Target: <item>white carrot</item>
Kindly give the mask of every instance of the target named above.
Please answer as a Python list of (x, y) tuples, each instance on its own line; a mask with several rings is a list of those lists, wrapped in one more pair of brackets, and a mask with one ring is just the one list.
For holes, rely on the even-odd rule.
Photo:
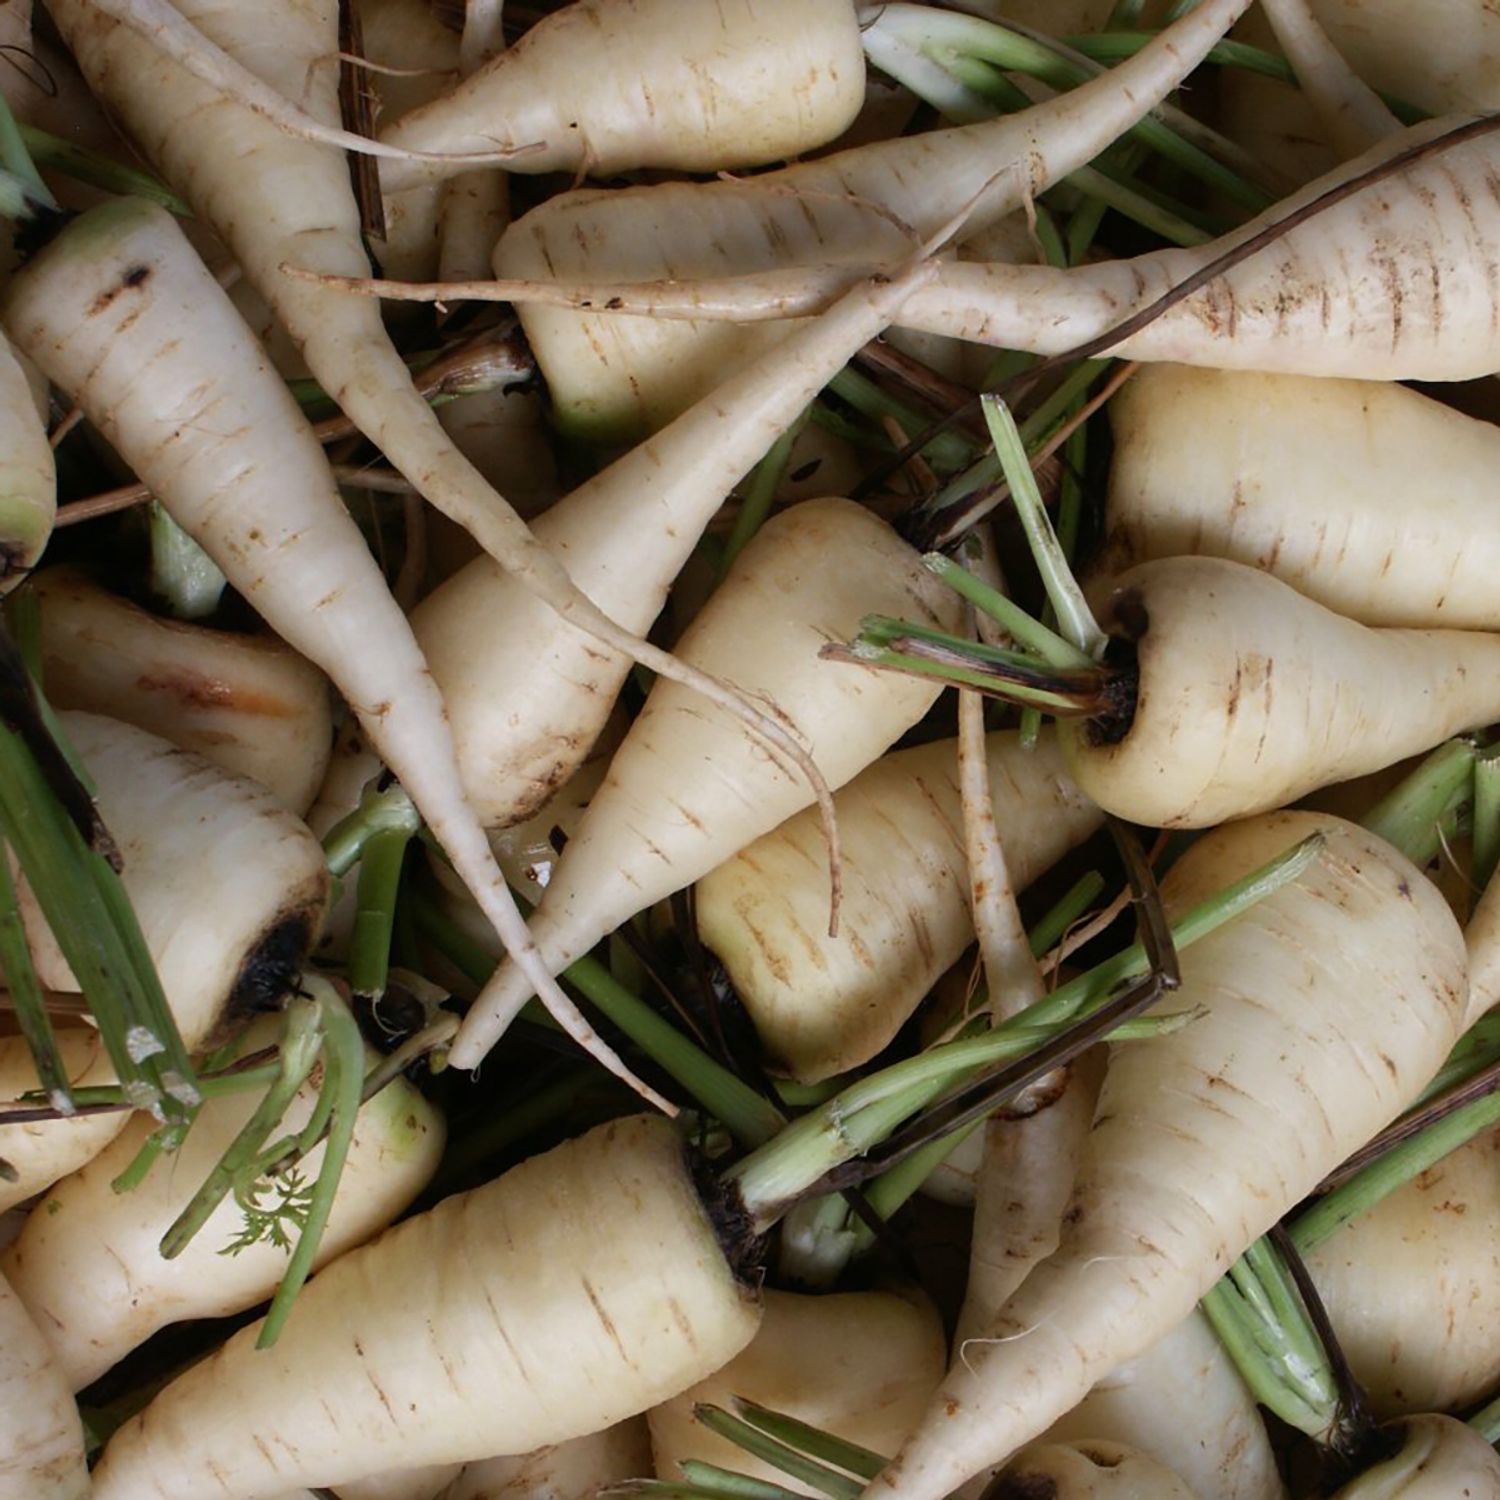
[[(845, 500), (803, 501), (769, 521), (740, 555), (722, 586), (678, 643), (682, 656), (764, 697), (804, 735), (828, 783), (836, 788), (866, 766), (927, 711), (936, 696), (931, 683), (907, 680), (894, 692), (886, 689), (893, 676), (818, 661), (818, 648), (867, 613), (913, 612), (927, 621), (956, 618), (956, 596), (936, 584), (914, 551), (871, 513)], [(658, 681), (612, 763), (609, 775), (560, 860), (530, 929), (546, 963), (557, 973), (636, 912), (699, 879), (734, 851), (809, 804), (806, 788), (726, 715), (677, 684)], [(467, 1015), (450, 1054), (455, 1065), (473, 1067), (532, 993), (530, 977), (509, 963), (502, 965)]]
[(763, 1319), (755, 1338), (721, 1369), (648, 1413), (656, 1476), (663, 1481), (681, 1481), (683, 1461), (710, 1463), (810, 1495), (817, 1492), (706, 1428), (693, 1414), (700, 1403), (728, 1409), (736, 1397), (752, 1401), (875, 1452), (894, 1451), (920, 1417), (943, 1374), (947, 1349), (937, 1309), (921, 1294), (906, 1297), (888, 1291), (850, 1292), (819, 1296), (770, 1291), (765, 1294)]
[(1280, 806), (1319, 787), (1347, 780), (1433, 746), (1460, 731), (1490, 722), (1500, 710), (1500, 636), (1467, 631), (1373, 630), (1334, 614), (1264, 572), (1221, 559), (1185, 556), (1142, 564), (1115, 579), (1100, 603), (1103, 627), (1134, 646), (1135, 701), (1117, 714), (1060, 721), (1060, 734), (1071, 775), (1082, 791), (1116, 815), (1154, 827), (1206, 827), (1232, 817)]
[[(560, 989), (540, 970), (520, 916), (464, 796), (440, 698), (408, 626), (336, 492), (324, 457), (282, 382), (271, 372), (251, 335), (163, 209), (122, 198), (80, 217), (10, 282), (0, 309), (6, 328), (73, 397), (181, 524), (218, 562), (238, 590), (292, 646), (325, 671), (359, 716), (375, 746), (409, 793), (512, 953), (517, 953), (560, 1023), (607, 1066), (624, 1071)], [(181, 338), (185, 326), (195, 331), (191, 348)], [(206, 369), (201, 348), (213, 350)]]
[[(838, 792), (835, 799), (841, 831), (844, 886), (839, 934), (827, 935), (827, 894), (816, 817), (801, 812), (733, 855), (697, 883), (695, 905), (700, 936), (721, 961), (753, 1020), (772, 1065), (808, 1082), (829, 1077), (867, 1061), (885, 1046), (972, 939), (954, 742), (947, 739), (882, 757)], [(1046, 733), (1032, 752), (1024, 751), (1014, 730), (989, 735), (988, 767), (1012, 877), (1022, 889), (1099, 825), (1101, 814), (1070, 784), (1055, 737)]]
[[(580, 631), (669, 679), (680, 679), (743, 718), (766, 741), (803, 767), (826, 806), (827, 795), (802, 747), (776, 723), (712, 680), (620, 626), (584, 592), (454, 446), (425, 400), (418, 396), (381, 323), (378, 306), (281, 273), (285, 262), (316, 270), (362, 274), (368, 269), (344, 158), (323, 147), (290, 141), (229, 95), (199, 84), (89, 0), (58, 0), (54, 15), (90, 80), (163, 172), (214, 225), (295, 338), (324, 388), (428, 500), (468, 529), (514, 578)], [(182, 0), (183, 7), (230, 52), (244, 52), (261, 75), (330, 118), (338, 109), (329, 60), (336, 51), (336, 6), (327, 0), (303, 7), (280, 2), (226, 9), (203, 0)], [(512, 910), (475, 848), (454, 862), (479, 884), (475, 895), (497, 907), (491, 917), (510, 945), (527, 951)], [(562, 1015), (569, 1004), (555, 988), (548, 1003)]]
[[(1284, 232), (1228, 271), (1217, 275), (1138, 331), (1108, 343), (1109, 352), (1124, 357), (1279, 372), (1375, 379), (1462, 380), (1500, 368), (1500, 261), (1493, 248), (1500, 231), (1500, 208), (1490, 187), (1500, 155), (1500, 134), (1488, 120), (1446, 119), (1413, 127), (1330, 173), (1221, 240), (1189, 250), (1170, 250), (1068, 270), (1029, 266), (951, 264), (903, 310), (903, 323), (930, 331), (1045, 354), (1065, 352), (1105, 335), (1224, 254), (1377, 166), (1415, 152), (1406, 164)], [(1468, 137), (1439, 147), (1442, 138), (1464, 127)]]
[(1063, 1442), (1096, 1437), (1127, 1444), (1152, 1457), (1183, 1478), (1203, 1500), (1284, 1500), (1286, 1492), (1260, 1410), (1215, 1332), (1200, 1312), (1194, 1312), (1140, 1355), (1119, 1366), (1097, 1383), (1080, 1403), (1050, 1427), (1044, 1441)]
[(1331, 1500), (1454, 1500), (1458, 1497), (1482, 1497), (1500, 1494), (1500, 1456), (1487, 1440), (1471, 1428), (1449, 1416), (1427, 1414), (1393, 1424), (1383, 1433), (1401, 1444), (1395, 1455), (1378, 1463), (1336, 1491)]
[(45, 1340), (4, 1278), (0, 1276), (0, 1500), (83, 1500), (90, 1492), (81, 1422), (70, 1392)]
[(1067, 1444), (1048, 1443), (1027, 1449), (1008, 1465), (986, 1493), (990, 1500), (1028, 1500), (1044, 1496), (1048, 1500), (1201, 1500), (1182, 1479), (1152, 1459), (1120, 1443), (1091, 1439)]
[(463, 1470), (463, 1465), (443, 1464), (396, 1470), (374, 1475), (339, 1486), (337, 1493), (338, 1500), (434, 1500)]
[(1110, 408), (1115, 447), (1110, 477), (1104, 570), (1115, 572), (1149, 559), (1190, 554), (1224, 557), (1271, 572), (1311, 599), (1366, 625), (1500, 629), (1493, 579), (1500, 568), (1500, 508), (1494, 501), (1492, 476), (1500, 459), (1500, 430), (1407, 388), (1389, 383), (1202, 369), (1166, 364), (1143, 368), (1115, 397)]
[(1461, 934), (1437, 892), (1407, 860), (1363, 830), (1315, 815), (1283, 813), (1236, 823), (1202, 837), (1169, 873), (1162, 890), (1170, 912), (1316, 828), (1325, 834), (1325, 850), (1298, 880), (1181, 956), (1182, 988), (1167, 1005), (1204, 1008), (1198, 1020), (1171, 1035), (1119, 1049), (1113, 1057), (1059, 1251), (1035, 1268), (981, 1343), (970, 1341), (912, 1440), (865, 1494), (935, 1500), (1039, 1434), (1115, 1365), (1140, 1352), (1183, 1318), (1233, 1258), (1318, 1183), (1321, 1176), (1410, 1102), (1456, 1040), (1466, 984)]
[[(863, 344), (877, 336), (931, 269), (923, 264), (890, 281), (857, 288), (824, 317), (716, 386), (665, 430), (635, 448), (537, 518), (535, 533), (597, 606), (628, 630), (643, 633), (656, 617), (675, 578), (727, 493)], [(630, 664), (627, 655), (602, 652), (594, 639), (565, 624), (489, 559), (478, 559), (429, 596), (414, 613), (412, 627), (448, 704), (468, 796), (485, 825), (502, 826), (528, 817), (577, 768), (604, 722)]]
[(586, 1500), (599, 1488), (621, 1481), (639, 1478), (651, 1472), (650, 1432), (644, 1417), (635, 1417), (594, 1433), (516, 1457), (497, 1458), (468, 1464), (443, 1493), (440, 1500)]
[(1500, 1357), (1496, 1351), (1500, 1306), (1495, 1294), (1495, 1238), (1500, 1226), (1500, 1184), (1496, 1170), (1500, 1136), (1493, 1128), (1469, 1141), (1304, 1254), (1350, 1366), (1378, 1416), (1461, 1409), (1486, 1396), (1500, 1380)]
[(262, 1500), (296, 1485), (328, 1486), (384, 1469), (520, 1453), (592, 1432), (653, 1406), (722, 1366), (749, 1341), (760, 1319), (755, 1297), (736, 1277), (694, 1188), (679, 1136), (660, 1116), (637, 1116), (609, 1123), (396, 1227), (374, 1242), (341, 1257), (309, 1283), (274, 1350), (255, 1351), (253, 1325), (175, 1381), (113, 1436), (93, 1477), (96, 1500), (196, 1500), (211, 1489), (246, 1500)]
[[(542, 143), (511, 163), (522, 171), (583, 171), (601, 177), (644, 166), (703, 172), (757, 165), (800, 154), (833, 140), (853, 119), (864, 97), (864, 59), (853, 0), (725, 0), (709, 7), (692, 0), (576, 0), (538, 24), (448, 95), (381, 130), (381, 141), (420, 152), (456, 155), (490, 150), (497, 138)], [(446, 171), (444, 166), (408, 161), (382, 174), (390, 189)]]
[[(1017, 115), (953, 129), (906, 136), (737, 182), (677, 183), (612, 192), (584, 191), (553, 198), (511, 226), (496, 249), (495, 270), (498, 276), (567, 281), (693, 279), (743, 275), (789, 266), (903, 260), (913, 247), (972, 204), (969, 232), (1000, 219), (1093, 157), (1179, 84), (1244, 9), (1249, 0), (1207, 0), (1134, 58), (1077, 90)], [(777, 331), (677, 326), (523, 306), (522, 318), (564, 426), (611, 439), (656, 427), (684, 409), (727, 366), (738, 364), (779, 335)]]
[[(127, 1193), (112, 1188), (157, 1126), (139, 1114), (99, 1157), (49, 1190), (44, 1213), (33, 1214), (0, 1267), (46, 1337), (70, 1390), (84, 1388), (162, 1326), (187, 1319), (228, 1316), (269, 1298), (286, 1269), (287, 1248), (265, 1237), (226, 1253), (247, 1231), (242, 1205), (232, 1195), (222, 1202), (180, 1254), (166, 1260), (159, 1243), (258, 1106), (258, 1096), (249, 1091), (207, 1101), (180, 1148)], [(372, 1237), (408, 1205), (435, 1171), (445, 1138), (443, 1119), (415, 1088), (397, 1079), (361, 1108), (327, 1225), (319, 1245), (316, 1267)], [(317, 1083), (304, 1083), (282, 1121), (283, 1134), (304, 1127), (317, 1102)], [(240, 1055), (275, 1043), (281, 1023), (268, 1017), (247, 1032)], [(320, 1145), (297, 1168), (306, 1180), (313, 1181), (323, 1160)], [(262, 1213), (273, 1209), (279, 1189), (273, 1183), (255, 1204)]]
[(71, 568), (48, 568), (34, 578), (33, 589), (40, 604), (42, 667), (49, 701), (57, 708), (86, 710), (134, 724), (202, 756), (230, 773), (249, 777), (270, 789), (281, 804), (299, 815), (308, 809), (326, 772), (333, 735), (329, 686), (323, 674), (274, 637), (237, 634), (156, 617), (99, 587)]

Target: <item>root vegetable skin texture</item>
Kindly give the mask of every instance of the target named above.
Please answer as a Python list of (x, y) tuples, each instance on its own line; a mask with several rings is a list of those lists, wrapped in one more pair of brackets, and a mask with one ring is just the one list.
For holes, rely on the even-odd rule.
[[(718, 278), (794, 266), (902, 261), (916, 245), (969, 206), (969, 234), (1030, 203), (1035, 194), (1086, 163), (1174, 88), (1246, 8), (1249, 0), (1205, 0), (1164, 38), (1105, 76), (1022, 114), (975, 125), (899, 137), (738, 182), (678, 183), (605, 192), (592, 190), (555, 197), (514, 224), (497, 245), (493, 266), (499, 277), (594, 281)], [(527, 304), (519, 312), (563, 425), (612, 441), (657, 427), (690, 405), (707, 385), (786, 335), (784, 325), (749, 328), (592, 314)]]
[(256, 1352), (254, 1325), (172, 1383), (113, 1436), (93, 1477), (95, 1500), (198, 1500), (207, 1492), (264, 1500), (295, 1486), (324, 1487), (396, 1467), (470, 1460), (566, 1441), (643, 1411), (722, 1366), (750, 1340), (760, 1319), (757, 1301), (735, 1277), (691, 1182), (681, 1141), (668, 1121), (636, 1115), (610, 1123), (518, 1167), (476, 1191), (451, 1198), (339, 1258), (306, 1286), (275, 1349)]
[(1193, 554), (1223, 557), (1267, 571), (1340, 614), (1369, 625), (1496, 630), (1500, 619), (1493, 581), (1500, 571), (1500, 506), (1496, 506), (1491, 479), (1500, 460), (1500, 430), (1397, 384), (1161, 366), (1142, 369), (1110, 405), (1115, 444), (1109, 491), (1105, 572), (1156, 558)]
[(893, 1452), (916, 1423), (941, 1378), (945, 1362), (945, 1340), (938, 1312), (925, 1298), (908, 1299), (888, 1292), (855, 1292), (813, 1297), (769, 1290), (761, 1328), (746, 1349), (708, 1379), (653, 1410), (648, 1417), (658, 1479), (679, 1482), (681, 1461), (692, 1459), (731, 1468), (811, 1496), (818, 1492), (736, 1447), (695, 1420), (692, 1409), (700, 1402), (726, 1407), (738, 1396), (797, 1418), (875, 1452)]
[[(211, 1101), (201, 1111), (181, 1149), (127, 1194), (115, 1193), (110, 1184), (129, 1165), (156, 1125), (139, 1115), (108, 1149), (76, 1174), (56, 1184), (0, 1262), (0, 1267), (46, 1336), (70, 1389), (81, 1390), (159, 1328), (191, 1318), (228, 1316), (270, 1297), (286, 1268), (287, 1251), (264, 1241), (226, 1256), (223, 1248), (243, 1230), (243, 1213), (231, 1194), (178, 1257), (167, 1261), (159, 1253), (160, 1240), (257, 1106), (253, 1092)], [(317, 1260), (319, 1266), (377, 1233), (411, 1202), (435, 1170), (444, 1140), (443, 1120), (413, 1087), (398, 1079), (362, 1108)], [(279, 1129), (299, 1130), (313, 1110), (317, 1087), (305, 1083)], [(275, 1043), (277, 1025), (268, 1019), (253, 1028), (241, 1052)], [(321, 1146), (298, 1168), (310, 1183), (323, 1163)], [(262, 1205), (277, 1201), (273, 1188)]]
[(1094, 720), (1066, 720), (1059, 730), (1068, 767), (1078, 788), (1115, 815), (1152, 827), (1203, 827), (1288, 803), (1316, 788), (1353, 778), (1430, 748), (1458, 732), (1492, 721), (1500, 709), (1500, 636), (1463, 631), (1372, 630), (1328, 611), (1264, 572), (1226, 560), (1191, 557), (1155, 560), (1121, 574), (1104, 594), (1099, 616), (1105, 630), (1133, 639), (1140, 681), (1133, 716), (1119, 738), (1109, 744)]
[[(838, 936), (827, 936), (828, 891), (821, 830), (814, 810), (796, 814), (699, 881), (695, 900), (700, 936), (724, 964), (774, 1063), (805, 1082), (820, 1080), (865, 1062), (883, 1048), (972, 938), (955, 741), (944, 740), (881, 758), (843, 788), (836, 798), (844, 860), (844, 899)], [(1022, 888), (1100, 825), (1101, 813), (1074, 788), (1050, 731), (1031, 752), (1022, 749), (1016, 732), (990, 735), (988, 761), (998, 823), (1013, 881)]]
[[(678, 643), (677, 655), (769, 703), (803, 738), (829, 785), (836, 788), (857, 774), (925, 713), (937, 695), (931, 684), (817, 659), (823, 643), (849, 638), (865, 613), (885, 613), (950, 626), (957, 618), (956, 598), (923, 568), (917, 554), (870, 512), (844, 499), (803, 502), (769, 521), (742, 553), (725, 581)], [(657, 681), (557, 868), (530, 926), (534, 940), (555, 974), (635, 913), (694, 882), (725, 858), (812, 802), (806, 781), (746, 734), (737, 720), (676, 683)], [(526, 976), (507, 962), (466, 1018), (449, 1056), (456, 1066), (474, 1067), (532, 991)]]
[[(853, 0), (725, 0), (709, 6), (694, 0), (579, 0), (544, 20), (444, 98), (404, 116), (380, 133), (387, 145), (457, 154), (494, 150), (497, 137), (517, 146), (540, 142), (540, 149), (517, 155), (509, 167), (525, 172), (578, 171), (601, 177), (644, 166), (704, 172), (763, 164), (803, 153), (834, 139), (854, 118), (864, 98), (865, 67)], [(462, 164), (392, 163), (381, 173), (388, 189), (463, 170)]]
[(1478, 1432), (1449, 1416), (1427, 1414), (1393, 1425), (1392, 1436), (1400, 1436), (1403, 1444), (1394, 1457), (1376, 1465), (1337, 1491), (1331, 1500), (1488, 1500), (1500, 1492), (1500, 1455)]
[(461, 1465), (437, 1465), (408, 1470), (400, 1470), (359, 1480), (340, 1486), (337, 1492), (338, 1500), (434, 1500), (462, 1471)]
[[(1278, 373), (1388, 380), (1456, 381), (1487, 375), (1500, 366), (1500, 205), (1488, 187), (1500, 158), (1500, 133), (1491, 133), (1423, 158), (1298, 225), (1109, 349), (1116, 357)], [(1451, 116), (1406, 130), (1306, 187), (1223, 239), (1189, 250), (1170, 250), (1068, 270), (1045, 267), (952, 263), (902, 311), (904, 326), (1041, 354), (1063, 353), (1106, 333), (1236, 245), (1335, 186), (1407, 149), (1465, 123)]]
[(1181, 955), (1182, 985), (1164, 1008), (1206, 1012), (1174, 1034), (1114, 1050), (1058, 1252), (1035, 1268), (981, 1343), (970, 1342), (911, 1441), (866, 1492), (871, 1500), (936, 1500), (1040, 1434), (1118, 1364), (1140, 1353), (1184, 1317), (1239, 1253), (1417, 1095), (1457, 1037), (1467, 987), (1462, 936), (1439, 894), (1411, 863), (1364, 830), (1316, 814), (1279, 813), (1218, 828), (1195, 843), (1162, 883), (1169, 915), (1206, 896), (1317, 829), (1327, 840), (1318, 858), (1298, 880)]
[(466, 1465), (460, 1475), (443, 1491), (440, 1500), (584, 1500), (602, 1486), (651, 1473), (650, 1433), (645, 1417), (635, 1417), (597, 1432), (517, 1457), (488, 1459)]
[(1463, 1146), (1308, 1252), (1306, 1259), (1352, 1369), (1378, 1416), (1463, 1409), (1486, 1396), (1500, 1379), (1500, 1255), (1496, 1249), (1500, 1224), (1500, 1135), (1492, 1129)]
[(82, 1426), (70, 1392), (44, 1338), (29, 1317), (19, 1297), (0, 1276), (0, 1500), (82, 1500), (90, 1493)]
[(1043, 1441), (1053, 1444), (1098, 1439), (1129, 1445), (1179, 1475), (1202, 1500), (1285, 1500), (1285, 1492), (1259, 1407), (1203, 1314), (1195, 1311), (1143, 1353), (1113, 1370), (1074, 1408), (1050, 1427)]
[(1184, 1481), (1152, 1459), (1121, 1444), (1100, 1440), (1088, 1440), (1066, 1445), (1046, 1444), (1029, 1449), (1010, 1464), (988, 1492), (992, 1500), (1088, 1500), (1201, 1500)]
[[(600, 609), (630, 631), (648, 629), (708, 522), (728, 493), (858, 349), (880, 333), (932, 268), (918, 265), (892, 281), (855, 289), (827, 314), (713, 388), (671, 424), (553, 506), (536, 521), (536, 535)], [(599, 734), (628, 669), (629, 660), (564, 622), (487, 558), (477, 559), (433, 593), (413, 614), (412, 627), (448, 704), (470, 803), (487, 826), (505, 826), (526, 819), (573, 773)]]
[(98, 587), (71, 569), (47, 569), (32, 581), (41, 606), (42, 662), (49, 700), (55, 707), (100, 713), (151, 731), (235, 774), (249, 777), (271, 790), (282, 805), (300, 816), (307, 811), (326, 773), (333, 737), (329, 685), (321, 672), (274, 637), (239, 635), (157, 617)]

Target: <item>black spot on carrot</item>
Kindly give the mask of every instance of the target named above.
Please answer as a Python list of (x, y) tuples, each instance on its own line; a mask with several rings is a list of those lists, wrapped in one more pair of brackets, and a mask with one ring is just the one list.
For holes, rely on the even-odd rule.
[(145, 265), (137, 264), (126, 271), (122, 278), (122, 283), (125, 288), (136, 288), (142, 285), (152, 274), (151, 268)]
[(617, 310), (624, 305), (623, 299), (617, 296), (609, 298), (605, 305), (607, 310)]
[(1409, 902), (1412, 900), (1412, 894), (1409, 882), (1404, 878), (1399, 881), (1397, 889), (1399, 896)]

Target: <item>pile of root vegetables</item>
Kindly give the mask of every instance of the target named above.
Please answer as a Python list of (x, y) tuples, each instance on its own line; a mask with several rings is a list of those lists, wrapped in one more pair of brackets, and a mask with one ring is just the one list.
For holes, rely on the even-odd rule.
[(959, 0), (934, 6), (794, 0), (0, 0), (0, 336), (0, 1500), (795, 1500), (1500, 1499), (1500, 597), (1500, 9), (1486, 0)]

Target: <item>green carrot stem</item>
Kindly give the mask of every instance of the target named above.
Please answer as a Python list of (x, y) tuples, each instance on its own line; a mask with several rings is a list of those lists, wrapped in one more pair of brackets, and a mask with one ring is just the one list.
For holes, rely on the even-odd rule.
[(324, 1155), (307, 1214), (286, 1271), (278, 1287), (257, 1340), (257, 1349), (275, 1345), (300, 1289), (310, 1273), (329, 1218), (354, 1133), (361, 1101), (363, 1083), (364, 1045), (355, 1019), (330, 983), (317, 975), (304, 977), (304, 986), (316, 998), (325, 1039), (325, 1092), (333, 1096)]
[(242, 1128), (200, 1188), (165, 1233), (159, 1246), (162, 1257), (169, 1259), (179, 1255), (233, 1187), (247, 1166), (256, 1158), (272, 1128), (278, 1123), (315, 1063), (323, 1040), (321, 1009), (316, 1003), (295, 997), (286, 1008), (277, 1077), (249, 1121)]
[(404, 824), (377, 830), (365, 840), (361, 854), (356, 891), (356, 911), (350, 940), (348, 979), (353, 994), (375, 1003), (385, 992), (389, 972), (392, 934), (403, 866), (413, 830)]
[(130, 1162), (111, 1182), (111, 1189), (117, 1193), (126, 1193), (139, 1186), (162, 1155), (176, 1150), (187, 1131), (183, 1122), (173, 1122), (154, 1131), (148, 1136)]
[(998, 396), (986, 395), (981, 398), (982, 409), (1018, 513), (1049, 600), (1056, 613), (1061, 634), (1094, 662), (1101, 659), (1109, 640), (1096, 622), (1061, 548), (1037, 486), (1023, 440), (1007, 405)]
[(831, 642), (820, 649), (820, 658), (898, 672), (915, 677), (936, 678), (950, 684), (970, 687), (1008, 702), (1036, 705), (1057, 716), (1086, 717), (1099, 711), (1096, 697), (1081, 703), (1078, 698), (1033, 685), (1026, 677), (1038, 675), (995, 663), (966, 665), (949, 654), (945, 659), (936, 659), (936, 648), (918, 641), (898, 638), (909, 650), (881, 647), (857, 640), (850, 648)]
[(179, 217), (192, 218), (192, 208), (157, 178), (89, 147), (74, 143), (30, 124), (18, 122), (18, 130), (21, 141), (36, 166), (59, 172), (79, 182), (121, 195), (139, 197), (157, 203)]
[[(922, 561), (927, 568), (962, 597), (996, 622), (1016, 641), (1057, 669), (1094, 668), (1095, 659), (1064, 637), (1042, 625), (1007, 597), (955, 561), (940, 553), (932, 552), (924, 555)], [(953, 636), (954, 641), (964, 645), (974, 644)], [(918, 633), (907, 625), (905, 634)]]
[(1419, 866), (1423, 866), (1440, 851), (1440, 828), (1444, 817), (1468, 799), (1474, 784), (1476, 750), (1469, 740), (1457, 739), (1445, 743), (1425, 758), (1419, 766), (1361, 819), (1363, 827), (1386, 840)]
[(151, 591), (165, 602), (172, 618), (187, 621), (203, 620), (218, 609), (227, 579), (207, 553), (172, 517), (159, 501), (152, 500), (147, 507), (150, 554), (149, 580)]
[(779, 1485), (698, 1460), (685, 1459), (678, 1462), (687, 1482), (706, 1500), (783, 1500), (797, 1493)]
[(790, 1446), (743, 1419), (715, 1406), (699, 1405), (694, 1408), (695, 1418), (711, 1432), (732, 1442), (754, 1457), (774, 1466), (833, 1500), (857, 1500), (864, 1487), (863, 1483), (800, 1453)]
[[(30, 154), (20, 129), (4, 98), (0, 95), (0, 165), (20, 183), (26, 197), (33, 205), (55, 212), (60, 212), (58, 203), (42, 179)], [(19, 213), (11, 213), (12, 217), (23, 217), (24, 209)]]
[[(740, 1144), (755, 1147), (772, 1138), (785, 1125), (785, 1118), (774, 1105), (710, 1056), (616, 980), (606, 966), (586, 955), (563, 972), (563, 977), (687, 1091), (694, 1100), (723, 1124)], [(493, 971), (495, 962), (464, 935), (424, 896), (415, 901), (417, 921), (425, 934), (474, 983), (481, 986)]]
[(331, 874), (342, 877), (361, 857), (365, 844), (373, 837), (383, 832), (404, 830), (409, 838), (421, 828), (420, 816), (410, 798), (398, 784), (394, 783), (382, 789), (374, 784), (366, 788), (356, 809), (334, 825), (323, 838), (323, 847)]
[[(829, 381), (828, 390), (877, 423), (884, 417), (893, 417), (903, 429), (914, 433), (927, 427), (931, 419), (892, 396), (861, 372), (847, 366)], [(921, 451), (924, 458), (935, 471), (947, 474), (961, 469), (971, 462), (977, 450), (977, 444), (958, 432), (946, 430), (936, 435)]]
[(785, 1414), (766, 1407), (742, 1397), (735, 1397), (732, 1402), (733, 1409), (747, 1424), (832, 1467), (844, 1470), (867, 1481), (874, 1479), (890, 1462), (887, 1457)]
[(1480, 756), (1474, 762), (1474, 775), (1472, 827), (1472, 877), (1475, 885), (1481, 892), (1487, 888), (1500, 864), (1500, 760), (1487, 756)]
[(1418, 1097), (1416, 1105), (1421, 1106), (1436, 1098), (1500, 1060), (1500, 1010), (1492, 1010), (1475, 1022), (1456, 1044), (1434, 1078)]
[(64, 1062), (58, 1052), (55, 1034), (47, 1011), (45, 995), (34, 968), (10, 867), (10, 849), (0, 837), (0, 969), (10, 990), (10, 999), (23, 1037), (30, 1049), (40, 1084), (52, 1106), (65, 1115), (73, 1113), (75, 1105)]
[(1368, 1211), (1392, 1192), (1419, 1175), (1491, 1125), (1500, 1122), (1500, 1091), (1480, 1098), (1433, 1123), (1423, 1132), (1397, 1145), (1338, 1186), (1297, 1217), (1288, 1228), (1297, 1250), (1305, 1254), (1327, 1241), (1339, 1228)]
[(791, 452), (811, 416), (811, 408), (803, 412), (773, 444), (752, 472), (743, 489), (740, 509), (729, 535), (724, 544), (718, 564), (718, 579), (722, 580), (739, 554), (757, 532), (770, 514), (776, 492), (786, 474)]
[(1500, 1396), (1498, 1396), (1467, 1419), (1467, 1424), (1476, 1430), (1485, 1440), (1493, 1445), (1500, 1445)]

